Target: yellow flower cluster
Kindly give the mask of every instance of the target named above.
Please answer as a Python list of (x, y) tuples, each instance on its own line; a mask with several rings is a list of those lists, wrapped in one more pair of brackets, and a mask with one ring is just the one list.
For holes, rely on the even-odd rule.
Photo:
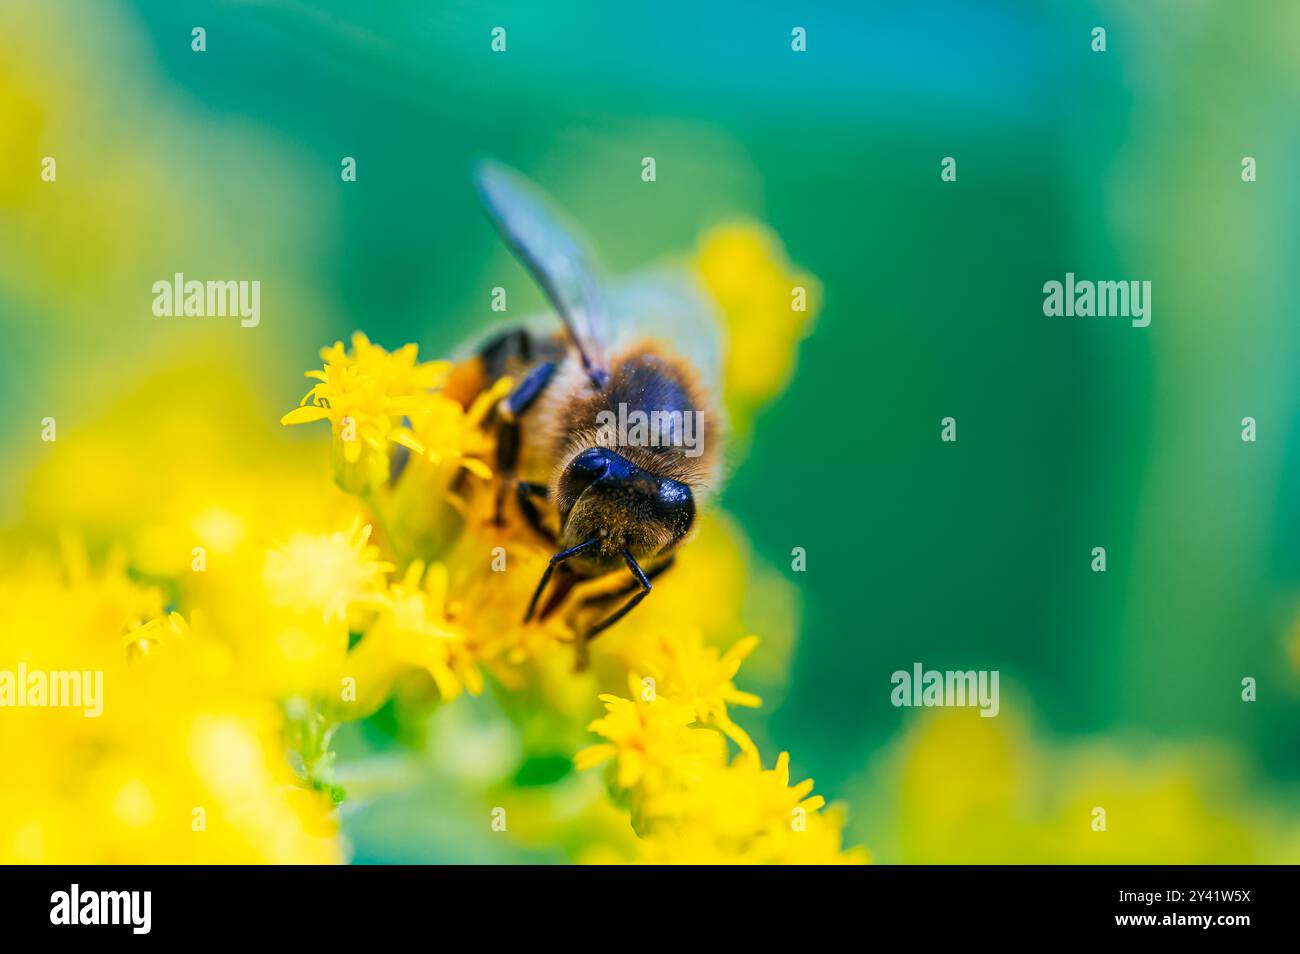
[[(786, 756), (763, 770), (755, 744), (731, 715), (760, 701), (734, 684), (740, 666), (758, 644), (742, 630), (742, 613), (760, 608), (769, 630), (746, 670), (776, 679), (790, 650), (794, 613), (788, 584), (750, 559), (738, 529), (717, 512), (707, 514), (673, 571), (655, 582), (655, 596), (595, 645), (588, 672), (573, 671), (577, 608), (525, 625), (521, 616), (549, 555), (526, 527), (492, 522), (494, 437), (484, 420), (511, 384), (504, 380), (468, 401), (445, 392), (450, 365), (420, 360), (413, 344), (389, 352), (360, 334), (323, 350), (312, 388), (282, 423), (330, 421), (334, 481), (324, 480), (315, 448), (286, 439), (250, 385), (260, 374), (247, 355), (208, 352), (161, 369), (78, 428), (66, 429), (33, 471), (17, 533), (47, 540), (60, 526), (77, 526), (93, 558), (72, 546), (61, 561), (18, 561), (0, 584), (0, 663), (104, 672), (103, 717), (33, 707), (0, 719), (0, 761), (22, 767), (23, 783), (0, 790), (0, 861), (343, 861), (331, 740), (338, 725), (368, 716), (394, 696), (429, 703), (496, 688), (523, 738), (546, 726), (544, 744), (570, 760), (605, 691), (634, 682), (631, 698), (603, 697), (609, 712), (595, 724), (610, 748), (587, 749), (582, 765), (607, 757), (616, 764), (617, 803), (631, 809), (638, 851), (624, 853), (615, 807), (592, 775), (578, 775), (550, 807), (514, 814), (516, 838), (563, 843), (574, 858), (610, 852), (647, 861), (857, 861), (861, 852), (840, 852), (841, 819), (810, 795), (811, 782), (790, 786)], [(695, 596), (705, 587), (716, 597), (704, 607)], [(112, 475), (87, 484), (84, 473)]]
[(1139, 739), (1131, 748), (1112, 743), (1056, 743), (1035, 737), (1023, 715), (1027, 706), (1005, 704), (997, 719), (983, 719), (970, 709), (928, 709), (862, 785), (865, 791), (882, 792), (881, 778), (896, 779), (895, 805), (880, 805), (878, 854), (903, 863), (1138, 864), (1291, 863), (1300, 851), (1300, 826), (1261, 799), (1244, 812), (1236, 807), (1252, 799), (1240, 790), (1247, 771), (1225, 748), (1192, 742), (1180, 747), (1156, 746)]
[[(71, 545), (62, 561), (0, 558), (15, 565), (0, 577), (0, 669), (101, 672), (104, 680), (103, 712), (95, 717), (48, 707), (6, 708), (0, 723), (0, 760), (22, 772), (22, 782), (0, 793), (0, 860), (52, 862), (230, 861), (317, 862), (344, 860), (330, 778), (330, 739), (337, 724), (373, 712), (405, 676), (426, 674), (435, 696), (482, 690), (484, 680), (469, 659), (465, 632), (447, 620), (447, 568), (405, 561), (399, 576), (389, 540), (376, 541), (371, 513), (321, 479), (318, 467), (265, 433), (266, 411), (241, 399), (251, 389), (210, 353), (162, 372), (83, 429), (64, 431), (35, 472), (25, 505), (28, 538), (47, 538), (63, 523), (77, 524), (97, 553), (118, 546), (98, 562)], [(362, 416), (364, 399), (403, 417), (419, 402), (427, 473), (467, 469), (463, 454), (483, 441), (458, 404), (423, 390), (439, 381), (409, 348), (391, 357), (358, 338), (365, 360), (332, 362), (351, 368), (338, 392), (322, 389), (312, 397), (353, 411), (361, 434), (386, 434), (380, 413)], [(123, 454), (123, 447), (176, 448), (177, 452)], [(353, 462), (343, 450), (335, 456), (341, 473), (352, 472)], [(388, 401), (387, 387), (412, 400)]]
[[(862, 863), (867, 857), (864, 850), (841, 851), (842, 815), (823, 811), (824, 799), (811, 795), (813, 780), (790, 785), (788, 753), (782, 753), (771, 770), (764, 770), (755, 745), (728, 715), (727, 705), (760, 706), (759, 698), (736, 689), (733, 680), (742, 660), (754, 650), (758, 639), (748, 636), (722, 654), (695, 635), (661, 638), (656, 652), (646, 656), (647, 675), (628, 675), (629, 697), (601, 694), (606, 714), (592, 722), (589, 729), (607, 740), (582, 750), (574, 759), (580, 770), (612, 760), (611, 787), (629, 802), (633, 825), (640, 836), (639, 859), (650, 863)], [(727, 738), (738, 744), (739, 754), (729, 758)]]
[[(262, 626), (271, 611), (261, 580), (270, 539), (290, 539), (294, 528), (327, 527), (347, 519), (340, 494), (280, 441), (270, 410), (255, 399), (256, 370), (220, 347), (159, 366), (126, 393), (72, 423), (61, 418), (58, 440), (42, 446), (21, 499), (22, 522), (8, 527), (0, 544), (0, 671), (99, 673), (103, 689), (99, 715), (50, 706), (0, 710), (0, 761), (13, 776), (0, 797), (0, 861), (106, 863), (177, 862), (328, 862), (345, 858), (331, 799), (290, 767), (285, 687), (301, 673), (282, 655), (283, 634)], [(45, 555), (63, 527), (77, 528), (59, 559)], [(313, 630), (313, 645), (331, 631), (322, 625)]]
[(356, 654), (358, 658), (374, 655), (381, 664), (422, 670), (430, 676), (443, 699), (453, 699), (464, 690), (476, 695), (483, 691), (484, 681), (471, 648), (469, 637), (464, 628), (448, 617), (448, 597), (449, 577), (445, 566), (436, 563), (426, 571), (423, 562), (412, 561), (401, 580), (391, 584), (377, 599), (378, 612)]
[(0, 860), (9, 863), (130, 863), (144, 860), (175, 863), (332, 862), (340, 860), (337, 825), (329, 798), (297, 783), (283, 753), (281, 713), (274, 704), (242, 689), (233, 657), (219, 643), (196, 636), (178, 615), (164, 616), (161, 590), (129, 579), (123, 553), (111, 554), (102, 570), (95, 573), (79, 545), (67, 544), (61, 561), (32, 557), (0, 574), (0, 648), (6, 661), (19, 660), (27, 673), (87, 675), (99, 689), (91, 712), (87, 693), (73, 707), (29, 706), (6, 708), (0, 722), (0, 753), (15, 779), (0, 788)]
[(451, 367), (445, 362), (417, 363), (417, 347), (412, 343), (391, 353), (371, 344), (363, 332), (354, 333), (350, 354), (341, 341), (321, 351), (324, 369), (305, 372), (307, 377), (317, 381), (297, 407), (282, 417), (281, 424), (295, 424), (327, 419), (332, 423), (337, 471), (342, 488), (360, 495), (380, 486), (389, 478), (390, 444), (399, 444), (420, 455), (426, 452), (407, 421), (433, 412), (440, 399), (433, 391)]
[[(758, 702), (730, 683), (750, 643), (719, 651), (742, 636), (741, 611), (771, 619), (748, 673), (781, 674), (793, 639), (793, 599), (780, 576), (750, 563), (742, 535), (721, 516), (709, 515), (673, 573), (656, 582), (655, 597), (601, 641), (587, 673), (572, 672), (573, 620), (562, 615), (524, 627), (520, 617), (548, 556), (519, 527), (490, 525), (492, 437), (482, 421), (511, 383), (503, 381), (465, 406), (443, 391), (449, 364), (420, 361), (413, 345), (387, 352), (359, 334), (325, 349), (308, 393), (285, 422), (330, 421), (334, 481), (322, 477), (318, 450), (275, 425), (280, 402), (265, 344), (177, 326), (160, 354), (153, 326), (139, 325), (127, 345), (139, 372), (124, 377), (120, 363), (63, 363), (49, 369), (49, 395), (95, 395), (57, 406), (58, 440), (31, 449), (13, 472), (29, 474), (0, 542), (0, 667), (102, 672), (102, 715), (38, 707), (5, 709), (0, 720), (0, 760), (16, 781), (0, 788), (0, 861), (77, 862), (217, 861), (334, 862), (347, 856), (331, 801), (330, 739), (337, 724), (366, 716), (395, 694), (433, 700), (500, 687), (524, 719), (541, 718), (567, 760), (597, 708), (596, 695), (641, 672), (681, 705), (691, 733), (734, 740), (736, 780), (755, 749), (727, 709)], [(193, 149), (172, 172), (138, 149), (98, 155), (95, 144), (115, 133), (84, 109), (88, 94), (142, 103), (159, 85), (147, 75), (130, 86), (90, 87), (48, 51), (68, 47), (58, 15), (41, 5), (0, 5), (0, 128), (13, 148), (0, 151), (0, 204), (25, 244), (3, 277), (22, 314), (83, 333), (90, 318), (105, 323), (135, 308), (140, 267), (184, 237), (185, 228), (142, 229), (140, 222), (207, 221), (206, 238), (240, 236), (238, 221), (178, 179), (212, 166), (212, 156)], [(773, 236), (744, 225), (717, 233), (703, 244), (695, 264), (726, 316), (730, 332), (726, 398), (738, 425), (785, 383), (793, 345), (816, 306), (816, 285), (790, 268)], [(102, 4), (90, 13), (95, 41), (75, 51), (90, 66), (136, 58), (144, 38), (127, 20)], [(307, 200), (286, 187), (294, 171), (267, 145), (240, 139), (238, 147), (257, 151), (263, 194), (276, 194), (291, 224)], [(611, 831), (609, 799), (567, 816), (595, 820), (588, 835), (568, 841), (574, 856)], [(153, 140), (194, 141), (192, 118), (152, 108)], [(43, 188), (37, 177), (47, 141), (61, 141), (58, 189)], [(59, 559), (28, 558), (67, 526), (82, 540)], [(280, 284), (304, 312), (322, 307), (316, 284)], [(95, 153), (96, 177), (66, 176)], [(169, 182), (169, 204), (139, 184)], [(796, 310), (794, 284), (808, 289), (808, 312)], [(694, 595), (706, 585), (716, 598), (703, 607)], [(599, 790), (589, 774), (575, 788)], [(88, 289), (100, 308), (84, 309)]]

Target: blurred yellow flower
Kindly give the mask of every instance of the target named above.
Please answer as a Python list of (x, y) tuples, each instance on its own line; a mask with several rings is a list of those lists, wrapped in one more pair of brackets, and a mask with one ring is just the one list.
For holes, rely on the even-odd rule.
[(322, 534), (294, 534), (283, 546), (270, 550), (266, 556), (263, 576), (272, 605), (304, 613), (319, 612), (325, 622), (347, 620), (350, 609), (371, 599), (382, 587), (385, 574), (394, 569), (392, 564), (378, 559), (378, 548), (370, 544), (371, 528), (356, 517), (348, 531)]
[(712, 229), (699, 241), (694, 265), (703, 285), (721, 308), (727, 337), (724, 367), (724, 393), (731, 426), (740, 436), (748, 432), (755, 411), (785, 387), (794, 367), (797, 343), (807, 334), (821, 304), (821, 288), (813, 275), (793, 269), (777, 236), (769, 230), (753, 223), (739, 223)]
[(154, 651), (157, 647), (167, 645), (178, 639), (185, 639), (190, 634), (190, 626), (181, 614), (173, 611), (162, 617), (155, 618), (129, 628), (123, 639), (127, 652), (128, 661), (134, 659), (137, 654), (142, 656)]
[[(1210, 745), (1179, 749), (1132, 748), (1116, 743), (1050, 746), (1034, 740), (1015, 712), (1005, 706), (997, 719), (986, 719), (967, 709), (926, 710), (917, 725), (903, 738), (885, 772), (900, 779), (893, 824), (885, 826), (893, 859), (905, 863), (1170, 864), (1294, 862), (1300, 830), (1263, 809), (1239, 817), (1226, 811), (1228, 790), (1243, 774)], [(876, 777), (863, 782), (875, 788)]]
[(811, 795), (812, 780), (790, 786), (787, 754), (782, 752), (772, 770), (763, 770), (756, 756), (742, 755), (728, 765), (715, 765), (712, 770), (690, 784), (660, 794), (650, 802), (655, 824), (641, 845), (640, 860), (652, 863), (764, 863), (861, 864), (869, 859), (861, 847), (846, 851), (841, 848), (843, 820), (840, 810), (823, 811), (824, 799)]
[(281, 719), (274, 704), (242, 694), (233, 675), (234, 662), (223, 646), (195, 635), (180, 617), (143, 618), (162, 609), (159, 592), (128, 579), (119, 556), (94, 573), (80, 548), (69, 546), (62, 565), (36, 557), (0, 576), (0, 659), (20, 661), (30, 670), (102, 673), (102, 713), (90, 718), (80, 710), (30, 706), (6, 710), (0, 721), (0, 756), (7, 765), (22, 765), (22, 783), (0, 786), (0, 861), (7, 863), (271, 862), (288, 863), (340, 861), (336, 820), (327, 799), (296, 786), (282, 747)]

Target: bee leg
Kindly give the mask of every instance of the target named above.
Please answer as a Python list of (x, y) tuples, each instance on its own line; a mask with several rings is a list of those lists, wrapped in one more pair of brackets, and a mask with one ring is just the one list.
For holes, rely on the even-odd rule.
[(502, 332), (485, 343), (479, 352), (479, 357), (489, 378), (496, 379), (507, 373), (519, 363), (531, 363), (534, 356), (533, 340), (526, 328), (515, 328)]
[[(636, 592), (642, 588), (639, 579), (632, 579), (626, 586), (606, 592), (592, 595), (581, 601), (579, 609), (605, 606), (620, 598)], [(672, 566), (675, 560), (675, 554), (670, 554), (664, 561), (645, 571), (646, 580), (652, 581), (662, 573)]]
[(554, 534), (542, 523), (542, 516), (532, 498), (539, 497), (543, 500), (548, 499), (549, 491), (546, 485), (519, 480), (516, 484), (516, 495), (520, 510), (525, 519), (534, 530), (552, 543), (556, 542)]
[(520, 449), (520, 436), (519, 419), (535, 402), (549, 382), (556, 368), (556, 363), (548, 361), (538, 365), (504, 398), (498, 408), (499, 423), (497, 433), (497, 464), (501, 482), (497, 492), (494, 513), (494, 523), (498, 526), (504, 525), (504, 505), (509, 486), (513, 483)]
[(552, 589), (551, 594), (539, 612), (537, 617), (539, 621), (544, 621), (554, 613), (579, 581), (580, 577), (565, 566), (561, 565), (558, 569)]
[(498, 527), (504, 526), (504, 506), (509, 487), (514, 481), (515, 466), (517, 462), (520, 439), (518, 423), (512, 420), (507, 421), (503, 420), (497, 427), (497, 471), (500, 481), (496, 493), (494, 509), (493, 523)]
[(603, 605), (635, 591), (636, 595), (615, 613), (585, 632), (579, 632), (575, 648), (575, 672), (584, 672), (589, 666), (589, 644), (601, 632), (615, 623), (625, 615), (650, 592), (652, 580), (673, 564), (675, 556), (671, 554), (661, 563), (644, 573), (628, 552), (624, 551), (624, 557), (636, 578), (624, 588), (590, 597), (582, 602), (579, 608)]
[(557, 566), (572, 557), (592, 546), (598, 542), (598, 538), (594, 537), (582, 543), (552, 555), (531, 600), (524, 619), (525, 624), (532, 619), (539, 598), (553, 574)]
[[(650, 578), (637, 563), (628, 550), (624, 549), (622, 554), (627, 565), (635, 578), (634, 588), (640, 589), (622, 607), (586, 631), (583, 642), (588, 642), (626, 615), (649, 594), (652, 588)], [(668, 567), (671, 560), (654, 570), (654, 576)]]

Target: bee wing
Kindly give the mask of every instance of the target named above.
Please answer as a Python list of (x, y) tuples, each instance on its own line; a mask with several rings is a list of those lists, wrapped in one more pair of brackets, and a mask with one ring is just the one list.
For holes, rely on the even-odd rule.
[(701, 381), (716, 398), (721, 398), (722, 358), (725, 344), (723, 327), (715, 305), (690, 272), (683, 268), (664, 268), (633, 275), (610, 285), (607, 290), (611, 323), (616, 332), (613, 349), (620, 348), (637, 340), (654, 339), (691, 362), (700, 375)]
[(599, 283), (589, 255), (575, 235), (560, 224), (559, 217), (545, 196), (523, 176), (497, 163), (484, 161), (476, 168), (475, 181), (489, 214), (506, 244), (532, 275), (559, 313), (588, 375), (597, 387), (602, 387), (608, 376), (606, 349), (607, 317)]

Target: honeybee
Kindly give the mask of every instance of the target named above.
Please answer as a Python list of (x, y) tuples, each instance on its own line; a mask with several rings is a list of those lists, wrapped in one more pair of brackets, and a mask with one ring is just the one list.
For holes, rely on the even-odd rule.
[(579, 665), (584, 659), (586, 642), (618, 622), (650, 594), (653, 580), (672, 566), (676, 551), (693, 535), (703, 497), (718, 484), (721, 457), (719, 417), (714, 400), (719, 375), (720, 335), (710, 305), (686, 272), (671, 270), (608, 285), (601, 281), (586, 246), (541, 192), (521, 175), (495, 163), (483, 163), (474, 173), (478, 191), (502, 239), (544, 292), (563, 326), (547, 315), (545, 328), (534, 322), (493, 334), (457, 372), (480, 390), (509, 375), (515, 383), (489, 418), (497, 439), (496, 523), (501, 524), (511, 506), (554, 550), (523, 614), (524, 622), (549, 617), (579, 583), (625, 572), (630, 577), (623, 587), (578, 600), (578, 607), (595, 606), (594, 622), (579, 634)]

